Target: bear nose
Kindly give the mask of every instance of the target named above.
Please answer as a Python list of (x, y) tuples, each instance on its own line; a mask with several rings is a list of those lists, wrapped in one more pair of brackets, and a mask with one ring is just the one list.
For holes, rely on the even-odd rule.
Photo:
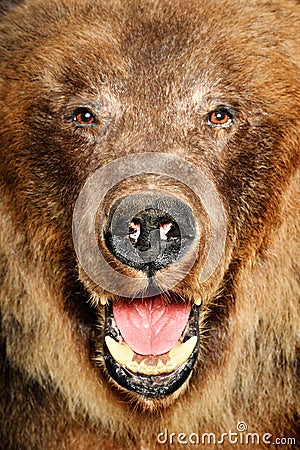
[(196, 231), (195, 221), (190, 207), (184, 202), (176, 197), (170, 196), (165, 197), (152, 195), (136, 195), (125, 196), (111, 209), (105, 229), (104, 237), (107, 247), (116, 258), (123, 263), (138, 270), (144, 270), (150, 277), (157, 271), (177, 261), (185, 255), (194, 240)]

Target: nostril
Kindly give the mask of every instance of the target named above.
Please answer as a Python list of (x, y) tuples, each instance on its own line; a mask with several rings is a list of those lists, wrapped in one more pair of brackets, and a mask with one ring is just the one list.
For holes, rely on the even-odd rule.
[(129, 225), (129, 237), (132, 244), (136, 244), (141, 232), (141, 224), (137, 221), (131, 221)]
[[(145, 210), (141, 211), (133, 218), (129, 221), (128, 231), (129, 239), (136, 253), (146, 265), (157, 263), (160, 259), (170, 263), (176, 258), (180, 250), (181, 241), (180, 230), (175, 220), (167, 213), (161, 210), (147, 207)], [(174, 243), (173, 248), (171, 248), (172, 258), (168, 258), (166, 250), (171, 240)]]
[(168, 234), (171, 229), (173, 225), (172, 222), (167, 222), (165, 223), (161, 223), (160, 226), (160, 239), (163, 240), (167, 240), (168, 238)]
[[(157, 229), (159, 229), (159, 236), (160, 240), (167, 240), (171, 239), (175, 237), (175, 233), (174, 232), (176, 228), (178, 229), (177, 224), (172, 222), (163, 222), (157, 225)], [(140, 222), (136, 220), (132, 220), (129, 224), (129, 228), (128, 233), (130, 240), (133, 245), (136, 245), (142, 233), (142, 226)], [(180, 235), (179, 230), (176, 230), (179, 231), (176, 233), (178, 238)]]

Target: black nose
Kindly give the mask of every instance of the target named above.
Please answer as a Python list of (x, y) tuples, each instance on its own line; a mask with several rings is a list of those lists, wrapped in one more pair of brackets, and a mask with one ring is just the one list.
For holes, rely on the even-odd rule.
[(108, 249), (121, 262), (136, 269), (145, 271), (149, 277), (157, 271), (177, 261), (187, 253), (196, 236), (196, 226), (191, 208), (184, 202), (176, 197), (150, 193), (128, 195), (118, 200), (111, 208), (105, 228), (104, 236)]

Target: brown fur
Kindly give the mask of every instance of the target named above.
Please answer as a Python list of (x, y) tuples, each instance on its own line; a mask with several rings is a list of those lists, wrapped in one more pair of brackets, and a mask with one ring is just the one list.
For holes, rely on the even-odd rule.
[[(296, 438), (299, 416), (299, 285), (300, 28), (300, 4), (298, 0), (174, 1), (161, 0), (129, 1), (27, 0), (14, 7), (1, 1), (0, 56), (1, 159), (0, 238), (1, 337), (3, 350), (1, 388), (1, 448), (8, 450), (35, 449), (128, 449), (182, 448), (178, 443), (164, 445), (157, 443), (157, 434), (167, 429), (172, 433), (224, 433), (236, 430), (237, 422), (244, 421), (250, 433), (270, 433), (275, 438), (285, 437)], [(111, 383), (99, 355), (95, 363), (95, 350), (100, 346), (103, 310), (98, 299), (106, 294), (78, 270), (72, 242), (71, 226), (74, 203), (87, 177), (98, 168), (120, 156), (144, 151), (165, 152), (183, 157), (197, 165), (213, 179), (224, 201), (228, 225), (226, 251), (220, 266), (208, 283), (198, 284), (199, 263), (175, 289), (185, 298), (192, 299), (201, 294), (203, 301), (200, 320), (201, 345), (198, 360), (186, 389), (165, 400), (146, 401), (118, 389)], [(102, 132), (75, 131), (68, 118), (73, 107), (92, 101), (103, 124)], [(233, 104), (239, 112), (237, 122), (229, 129), (210, 129), (204, 119), (218, 104)], [(165, 177), (159, 187), (188, 200), (195, 211), (198, 202)], [(111, 200), (122, 194), (135, 191), (133, 180), (126, 180), (111, 195)], [(143, 187), (152, 187), (158, 180), (149, 176), (144, 178)], [(228, 449), (232, 446), (226, 441), (215, 448)], [(284, 448), (299, 448), (299, 435), (297, 444), (289, 444)], [(257, 448), (270, 448), (261, 441)]]

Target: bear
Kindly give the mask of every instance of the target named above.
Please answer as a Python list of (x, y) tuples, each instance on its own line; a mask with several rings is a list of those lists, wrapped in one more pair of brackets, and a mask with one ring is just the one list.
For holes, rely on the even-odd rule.
[(0, 2), (0, 109), (0, 188), (1, 420), (1, 448), (8, 450), (173, 449), (198, 447), (222, 449), (237, 448), (299, 448), (299, 292), (300, 6), (299, 0), (172, 0), (93, 0), (18, 0)]

